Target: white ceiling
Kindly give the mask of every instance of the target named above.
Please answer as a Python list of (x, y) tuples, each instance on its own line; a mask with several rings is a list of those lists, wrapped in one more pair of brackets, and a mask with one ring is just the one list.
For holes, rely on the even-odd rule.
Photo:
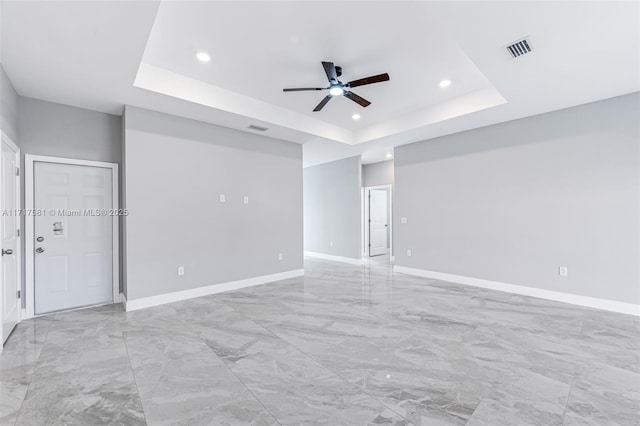
[[(28, 2), (3, 0), (1, 4), (2, 65), (20, 95), (116, 114), (120, 114), (125, 103), (247, 131), (248, 124), (258, 124), (269, 128), (265, 135), (304, 144), (304, 164), (309, 165), (361, 154), (365, 163), (383, 160), (394, 146), (585, 103), (640, 90), (639, 2), (276, 2), (158, 1), (98, 2)], [(391, 81), (353, 89), (373, 103), (364, 109), (345, 98), (333, 99), (319, 114), (311, 111), (323, 96), (320, 92), (282, 93), (284, 87), (326, 86), (322, 60), (333, 61), (344, 68), (342, 82), (388, 71)], [(506, 54), (504, 45), (529, 35), (535, 53), (513, 60)], [(213, 57), (209, 64), (198, 63), (194, 54), (203, 49)], [(442, 90), (438, 81), (448, 77), (454, 84)], [(350, 117), (356, 111), (363, 117), (357, 122)]]

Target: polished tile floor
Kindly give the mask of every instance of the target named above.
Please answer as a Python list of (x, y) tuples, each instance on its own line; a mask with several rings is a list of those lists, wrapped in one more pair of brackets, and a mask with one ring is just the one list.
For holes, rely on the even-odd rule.
[(305, 277), (128, 313), (114, 305), (57, 314), (20, 323), (0, 356), (0, 423), (4, 425), (158, 425), (162, 424), (191, 425), (383, 425), (638, 425), (640, 416), (640, 320), (636, 318), (536, 299), (396, 274), (384, 263), (361, 267), (307, 259)]

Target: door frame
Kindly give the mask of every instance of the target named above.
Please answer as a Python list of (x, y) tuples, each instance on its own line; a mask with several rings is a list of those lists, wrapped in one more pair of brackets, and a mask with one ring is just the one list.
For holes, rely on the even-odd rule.
[(389, 225), (389, 252), (390, 260), (394, 261), (393, 242), (393, 191), (391, 183), (386, 185), (381, 185), (365, 187), (362, 188), (363, 210), (362, 220), (363, 226), (363, 257), (366, 259), (370, 259), (368, 247), (369, 241), (369, 202), (368, 191), (374, 189), (387, 189), (389, 193), (389, 215), (388, 219)]
[[(19, 298), (18, 323), (22, 320), (22, 301), (24, 297), (22, 293), (22, 231), (21, 216), (18, 215), (17, 229), (20, 233), (16, 242), (16, 260), (17, 264), (16, 279), (18, 282), (18, 289), (21, 293), (21, 297)], [(0, 143), (5, 143), (16, 153), (17, 159), (16, 167), (20, 168), (21, 153), (20, 149), (10, 137), (0, 130)], [(17, 176), (16, 183), (16, 209), (20, 210), (22, 205), (21, 182), (20, 176)], [(3, 328), (2, 319), (0, 321), (0, 336), (3, 336), (2, 326)], [(0, 302), (0, 320), (3, 315), (2, 309), (2, 305)], [(2, 197), (0, 197), (0, 210), (4, 209), (2, 202)], [(0, 353), (2, 350), (2, 342), (0, 342)]]
[[(25, 154), (25, 208), (27, 212), (34, 209), (34, 195), (35, 191), (34, 170), (34, 163), (39, 162), (105, 168), (112, 169), (112, 209), (119, 209), (118, 168), (118, 163), (83, 160), (58, 157)], [(35, 217), (27, 215), (25, 223), (25, 259), (26, 263), (25, 278), (26, 318), (30, 318), (41, 315), (35, 315), (35, 246), (34, 242), (35, 236)], [(113, 303), (117, 303), (120, 297), (119, 286), (119, 215), (112, 215), (112, 293)]]

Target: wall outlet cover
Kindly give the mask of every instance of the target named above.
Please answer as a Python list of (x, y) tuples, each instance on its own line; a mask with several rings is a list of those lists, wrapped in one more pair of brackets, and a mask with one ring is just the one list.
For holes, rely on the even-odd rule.
[(407, 217), (401, 217), (401, 224), (407, 224), (408, 222)]
[(283, 255), (284, 254), (280, 253), (278, 255), (278, 260), (281, 261), (283, 260)]
[(407, 249), (406, 253), (407, 255), (407, 257), (411, 257), (412, 256), (412, 252), (411, 249)]
[(178, 270), (177, 272), (179, 276), (183, 276), (185, 272), (185, 271), (184, 267), (180, 266), (179, 268), (178, 266)]
[(221, 203), (225, 203), (226, 201), (226, 196), (223, 194), (222, 193), (219, 197), (219, 199)]
[(560, 276), (568, 276), (568, 267), (564, 266), (560, 266), (562, 267), (559, 267), (559, 271), (558, 271)]
[(244, 196), (243, 199), (244, 204), (248, 204), (249, 202), (249, 198), (248, 196)]

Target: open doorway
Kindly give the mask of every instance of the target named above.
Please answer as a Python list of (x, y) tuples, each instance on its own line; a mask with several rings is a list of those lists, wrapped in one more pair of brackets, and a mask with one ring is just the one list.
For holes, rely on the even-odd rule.
[(392, 238), (393, 234), (392, 229), (392, 185), (381, 185), (362, 188), (363, 192), (364, 206), (363, 210), (364, 238), (363, 253), (365, 258), (388, 258), (392, 259)]

